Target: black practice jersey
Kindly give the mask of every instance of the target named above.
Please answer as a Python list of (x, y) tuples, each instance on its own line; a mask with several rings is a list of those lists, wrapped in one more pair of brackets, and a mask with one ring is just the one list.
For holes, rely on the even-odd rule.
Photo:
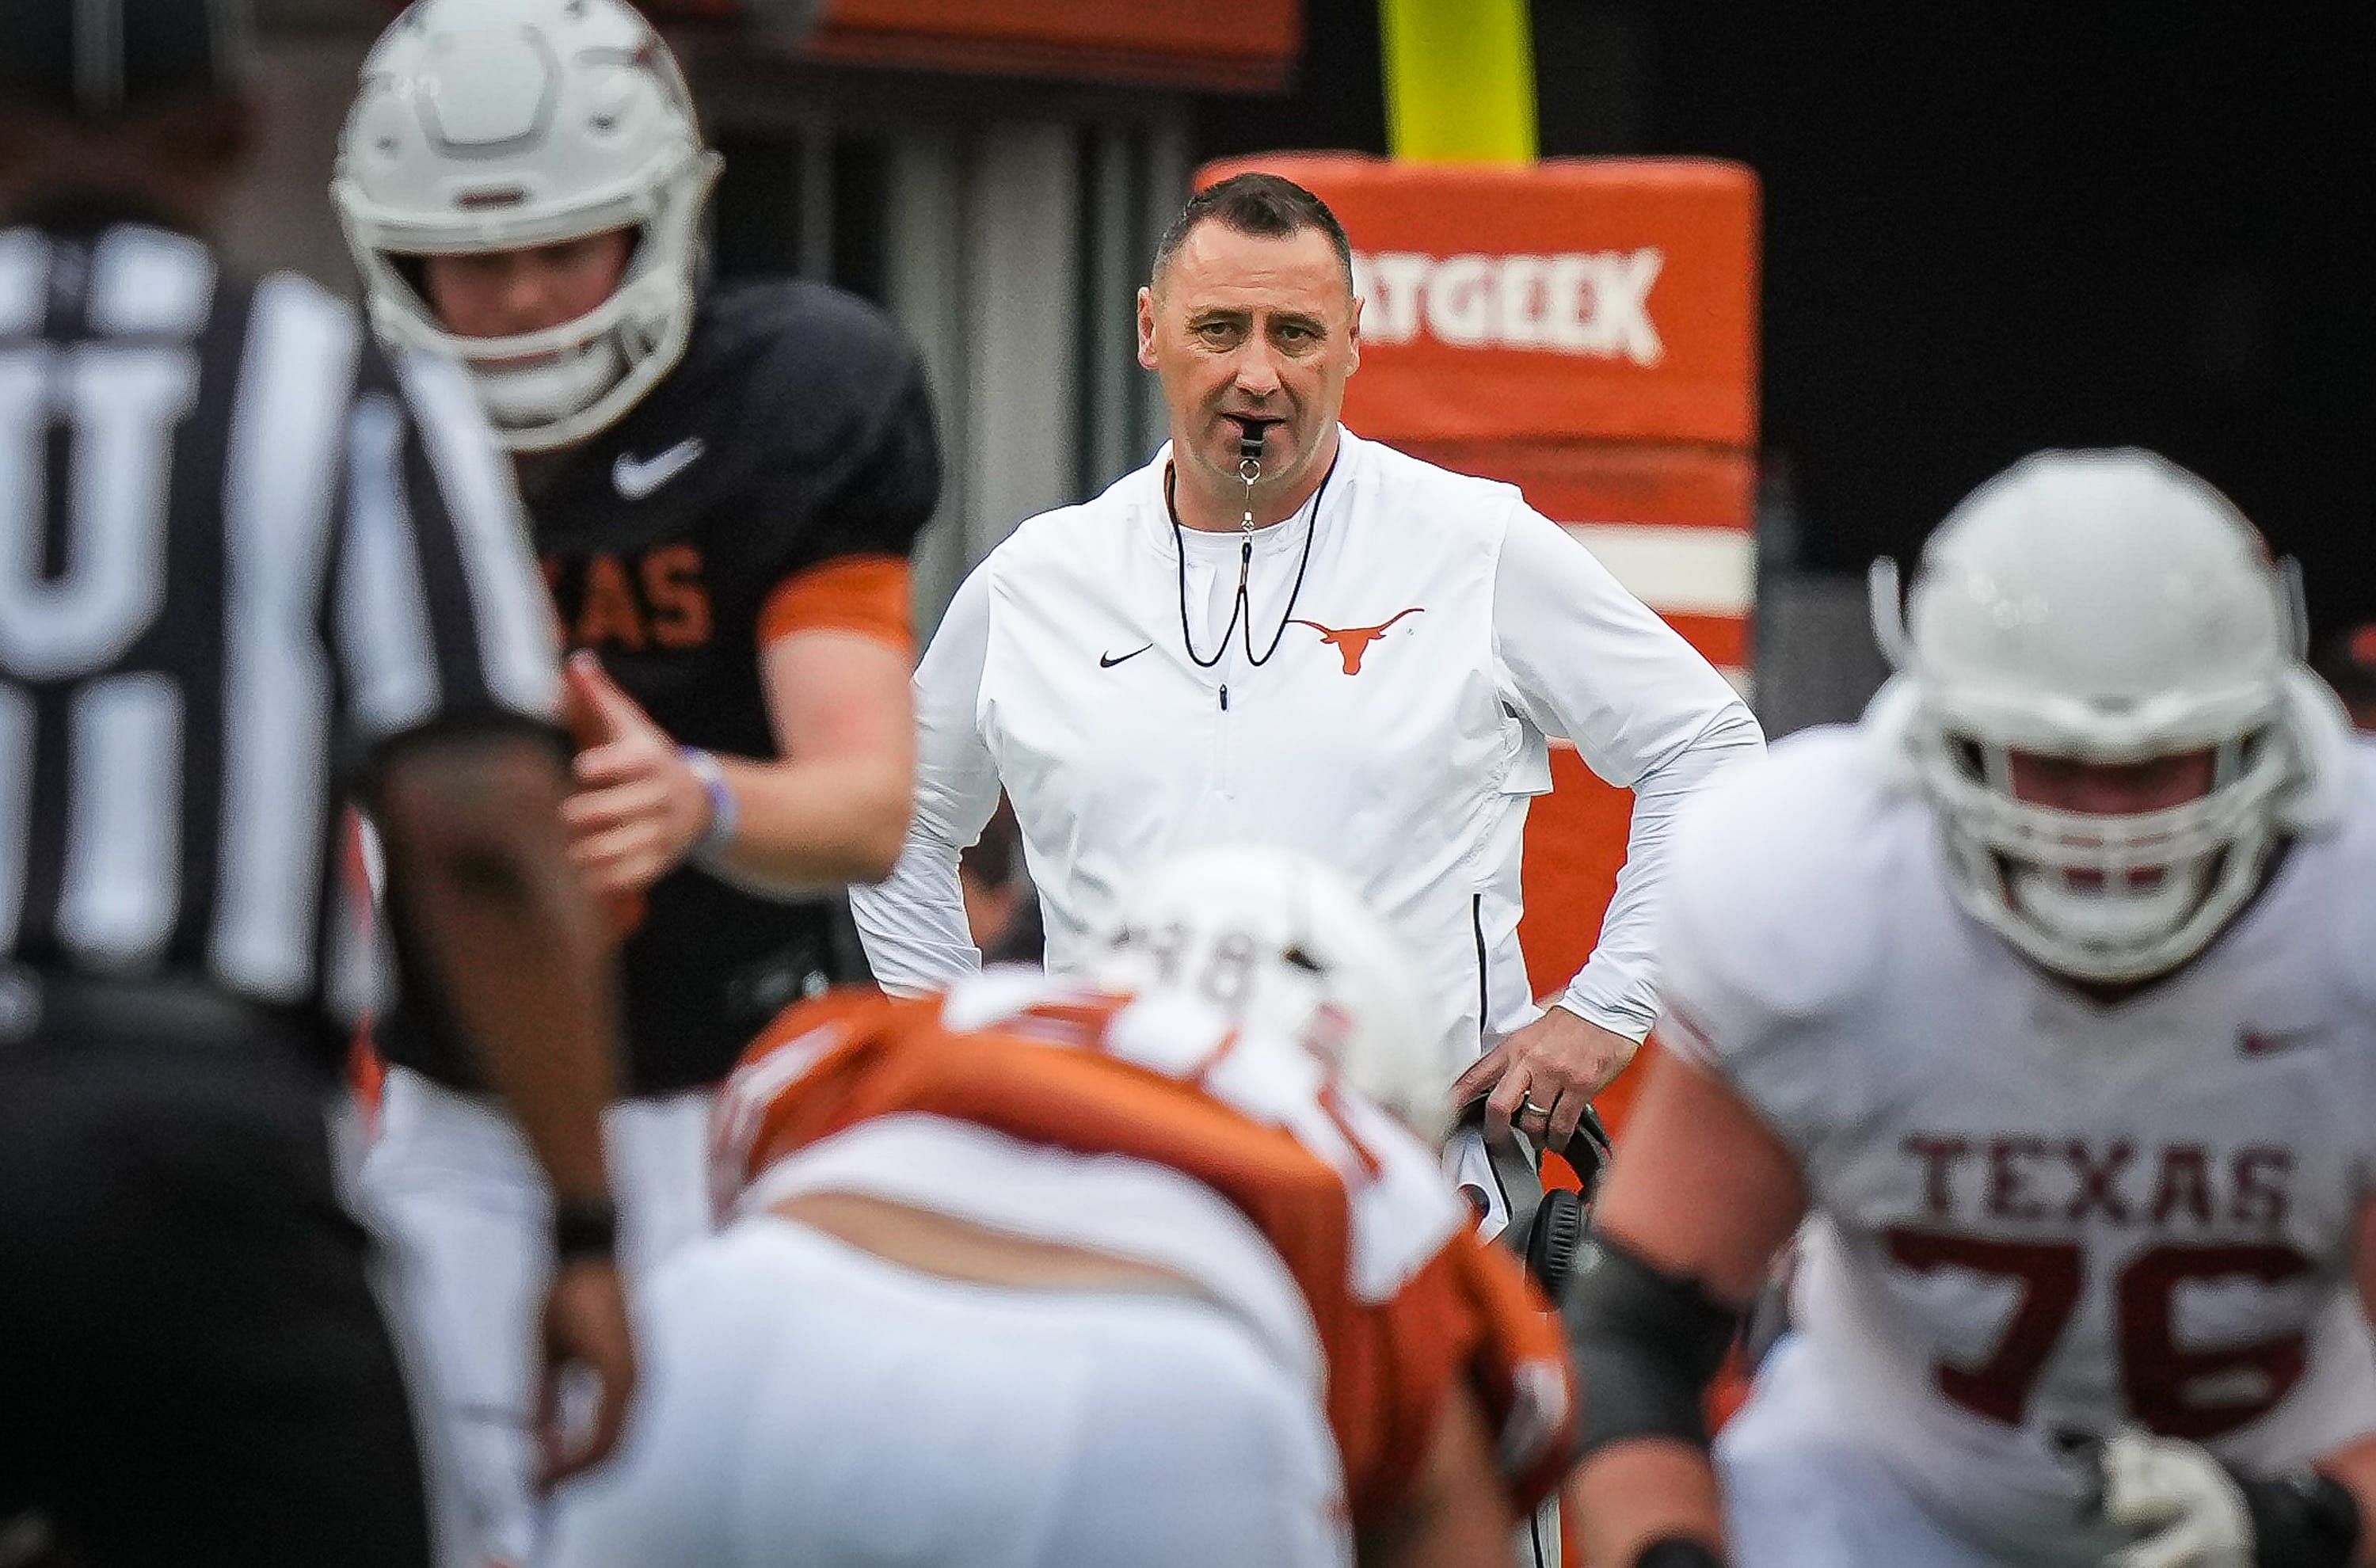
[(0, 233), (0, 967), (121, 980), (196, 980), (287, 1014), (335, 1065), (346, 1033), (331, 1022), (340, 979), (363, 972), (359, 925), (338, 881), (341, 785), (363, 782), (392, 744), (456, 723), (550, 726), (556, 672), (511, 481), (462, 374), (441, 362), (389, 362), (350, 307), (291, 275), (252, 285), (228, 275), (199, 241), (93, 213)]
[[(531, 482), (529, 508), (564, 642), (598, 652), (610, 674), (679, 742), (733, 756), (778, 755), (762, 682), (760, 618), (786, 580), (843, 558), (906, 555), (938, 501), (941, 471), (931, 405), (920, 362), (889, 318), (857, 298), (817, 283), (768, 281), (716, 289), (704, 299), (684, 359), (622, 419)], [(777, 900), (751, 895), (688, 864), (657, 883), (623, 951), (629, 1092), (648, 1095), (721, 1080), (751, 1038), (788, 1002), (829, 981), (865, 978), (842, 899)], [(469, 1081), (451, 1028), (428, 988), (411, 982), (380, 1033), (388, 1059), (458, 1083)]]

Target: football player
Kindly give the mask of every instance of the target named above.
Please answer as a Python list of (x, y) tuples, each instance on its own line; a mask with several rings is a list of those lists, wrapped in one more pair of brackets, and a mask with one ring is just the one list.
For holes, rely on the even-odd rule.
[[(2299, 659), (2293, 596), (2246, 519), (2197, 477), (2134, 450), (2038, 454), (1979, 488), (1932, 538), (1900, 625), (1894, 592), (1875, 594), (1902, 666), (1859, 724), (1797, 736), (1681, 823), (1663, 960), (1669, 1054), (1645, 1087), (1598, 1212), (1601, 1256), (1571, 1302), (1591, 1405), (1579, 1503), (1596, 1562), (1617, 1568), (2336, 1568), (2376, 1561), (2376, 1372), (2369, 1320), (2376, 1280), (2376, 767)], [(1697, 1398), (1740, 1311), (1804, 1215), (1794, 1321), (1708, 1462)]]
[[(611, 1114), (624, 1261), (632, 1272), (707, 1227), (705, 1134), (709, 1090), (785, 1004), (864, 972), (834, 889), (888, 870), (909, 814), (912, 752), (908, 551), (939, 493), (933, 422), (918, 361), (887, 318), (857, 298), (809, 282), (704, 285), (698, 230), (719, 159), (703, 144), (679, 69), (649, 27), (621, 0), (418, 0), (370, 53), (340, 146), (334, 196), (380, 333), (464, 363), (516, 462), (570, 663), (578, 790), (566, 807), (576, 856), (622, 926), (628, 1096)], [(422, 1263), (426, 1323), (493, 1555), (518, 1561), (531, 1545), (527, 1485), (529, 1302), (541, 1269), (542, 1195), (517, 1141), (465, 1070), (461, 1028), (418, 955), (404, 953), (402, 995), (377, 1032), (391, 1068), (367, 1179)]]
[(1445, 1119), (1440, 1068), (1396, 942), (1332, 872), (1278, 851), (1225, 849), (1182, 861), (1130, 899), (1095, 967), (1098, 989), (995, 968), (940, 996), (901, 1002), (848, 992), (790, 1010), (755, 1046), (720, 1096), (719, 1182), (738, 1218), (660, 1268), (643, 1299), (650, 1395), (617, 1465), (558, 1499), (552, 1568), (802, 1563), (1298, 1568), (1344, 1562), (1461, 1565), (1506, 1560), (1507, 1531), (1567, 1470), (1575, 1394), (1557, 1322), (1514, 1257), (1477, 1239), (1428, 1142)]

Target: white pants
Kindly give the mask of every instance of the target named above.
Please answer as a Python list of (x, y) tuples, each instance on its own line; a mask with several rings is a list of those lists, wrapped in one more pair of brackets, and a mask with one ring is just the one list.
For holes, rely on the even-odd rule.
[[(531, 1495), (538, 1320), (550, 1264), (550, 1194), (521, 1134), (493, 1101), (456, 1092), (402, 1067), (389, 1069), (375, 1136), (361, 1168), (363, 1194), (402, 1257), (400, 1303), (427, 1364), (428, 1397), (482, 1558), (516, 1564), (529, 1561), (538, 1533), (538, 1511)], [(710, 1229), (707, 1158), (709, 1095), (697, 1091), (661, 1099), (622, 1101), (605, 1112), (606, 1149), (621, 1211), (621, 1260), (631, 1277)]]
[(1338, 1461), (1321, 1410), (1234, 1318), (1203, 1301), (1157, 1295), (1017, 1289), (954, 1282), (913, 1272), (776, 1217), (757, 1214), (671, 1259), (638, 1295), (645, 1392), (621, 1457), (557, 1498), (545, 1568), (879, 1568), (963, 1563), (971, 1568), (1317, 1568), (1349, 1563)]
[(2112, 1541), (2107, 1533), (2077, 1523), (2062, 1539), (1986, 1543), (1970, 1525), (1954, 1522), (1922, 1500), (1840, 1413), (1804, 1340), (1788, 1336), (1771, 1351), (1751, 1398), (1717, 1435), (1714, 1448), (1734, 1568), (2097, 1568)]

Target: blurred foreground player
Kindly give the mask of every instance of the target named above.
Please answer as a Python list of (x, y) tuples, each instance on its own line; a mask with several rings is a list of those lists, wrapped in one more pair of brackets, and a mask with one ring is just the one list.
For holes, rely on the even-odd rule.
[(1396, 943), (1329, 872), (1269, 851), (1235, 851), (1239, 902), (1204, 905), (1196, 921), (1124, 921), (1096, 978), (1146, 988), (1136, 1000), (1014, 970), (990, 970), (940, 997), (896, 1002), (845, 993), (790, 1012), (747, 1057), (719, 1101), (719, 1177), (739, 1218), (659, 1270), (647, 1297), (659, 1369), (623, 1462), (560, 1500), (554, 1568), (742, 1564), (1257, 1565), (1389, 1564), (1504, 1562), (1511, 1523), (1558, 1482), (1570, 1459), (1574, 1388), (1555, 1323), (1512, 1258), (1476, 1240), (1429, 1146), (1384, 1109), (1441, 1133), (1443, 1087), (1433, 1043)]
[[(1603, 1254), (1574, 1301), (1591, 1407), (1579, 1500), (1597, 1564), (1671, 1568), (1718, 1562), (1717, 1480), (1733, 1562), (1752, 1568), (2334, 1568), (2376, 1561), (2376, 1368), (2369, 1321), (2376, 1277), (2376, 765), (2290, 647), (2287, 596), (2254, 530), (2201, 480), (2131, 450), (2038, 455), (1975, 492), (1930, 543), (1912, 595), (1900, 673), (1857, 726), (1799, 737), (1681, 822), (1663, 956), (1670, 1053), (1639, 1100), (1598, 1214)], [(1804, 1213), (1794, 1322), (1707, 1463), (1697, 1397), (1739, 1312)]]
[[(697, 229), (719, 160), (704, 147), (676, 65), (651, 30), (619, 0), (423, 0), (404, 13), (370, 54), (341, 146), (335, 197), (383, 336), (460, 361), (517, 461), (569, 664), (579, 788), (565, 810), (580, 870), (623, 914), (629, 1097), (610, 1118), (631, 1271), (707, 1228), (704, 1134), (709, 1090), (785, 1004), (865, 972), (837, 890), (888, 870), (908, 820), (912, 768), (907, 552), (937, 498), (939, 460), (918, 362), (886, 318), (855, 298), (807, 282), (701, 287)], [(495, 1555), (520, 1560), (532, 1543), (526, 1493), (524, 1322), (541, 1263), (530, 1246), (543, 1198), (512, 1130), (480, 1096), (433, 967), (409, 953), (405, 992), (378, 1032), (393, 1068), (369, 1175), (433, 1265), (428, 1316)]]
[(591, 1365), (605, 1396), (588, 1447), (550, 1456), (563, 1469), (599, 1457), (617, 1433), (633, 1372), (598, 1130), (613, 1047), (602, 943), (556, 822), (567, 782), (553, 725), (558, 677), (510, 480), (462, 377), (440, 362), (382, 356), (350, 309), (299, 278), (235, 279), (200, 238), (250, 140), (244, 5), (193, 0), (12, 0), (0, 9), (0, 1537), (25, 1545), (29, 1507), (73, 1559), (103, 1567), (291, 1564), (426, 1568), (436, 1537), (398, 1352), (371, 1288), (377, 1263), (339, 1194), (328, 1126), (347, 1030), (333, 1016), (343, 971), (334, 833), (343, 787), (366, 795), (414, 897), (410, 914), (563, 1205), (562, 1264), (545, 1298), (545, 1357)]

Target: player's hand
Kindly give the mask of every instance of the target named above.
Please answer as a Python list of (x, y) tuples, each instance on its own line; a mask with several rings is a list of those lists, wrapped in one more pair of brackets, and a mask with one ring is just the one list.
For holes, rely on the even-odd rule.
[(2138, 1430), (2124, 1430), (2105, 1440), (2098, 1455), (2103, 1485), (2103, 1513), (2111, 1523), (2144, 1534), (2135, 1542), (2108, 1556), (2105, 1568), (2253, 1568), (2256, 1559), (2251, 1519), (2241, 1486), (2218, 1461), (2198, 1444), (2156, 1437)]
[(582, 651), (571, 657), (564, 669), (568, 725), (585, 745), (574, 762), (577, 789), (564, 804), (564, 820), (570, 837), (570, 854), (590, 890), (602, 898), (644, 890), (681, 861), (709, 826), (711, 807), (707, 790), (681, 756), (676, 743), (607, 675), (592, 654)]
[[(547, 1295), (542, 1324), (543, 1365), (538, 1412), (541, 1452), (540, 1484), (548, 1487), (601, 1462), (615, 1449), (624, 1429), (636, 1378), (636, 1360), (622, 1286), (615, 1263), (606, 1258), (580, 1257), (559, 1266)], [(567, 1395), (590, 1378), (595, 1397), (590, 1420), (573, 1420)]]
[(1513, 1125), (1554, 1152), (1565, 1147), (1593, 1098), (1633, 1061), (1637, 1043), (1586, 1020), (1562, 1007), (1553, 1006), (1538, 1020), (1510, 1036), (1465, 1072), (1454, 1087), (1454, 1105), (1464, 1106), (1489, 1088), (1484, 1126), (1489, 1138), (1504, 1137)]

